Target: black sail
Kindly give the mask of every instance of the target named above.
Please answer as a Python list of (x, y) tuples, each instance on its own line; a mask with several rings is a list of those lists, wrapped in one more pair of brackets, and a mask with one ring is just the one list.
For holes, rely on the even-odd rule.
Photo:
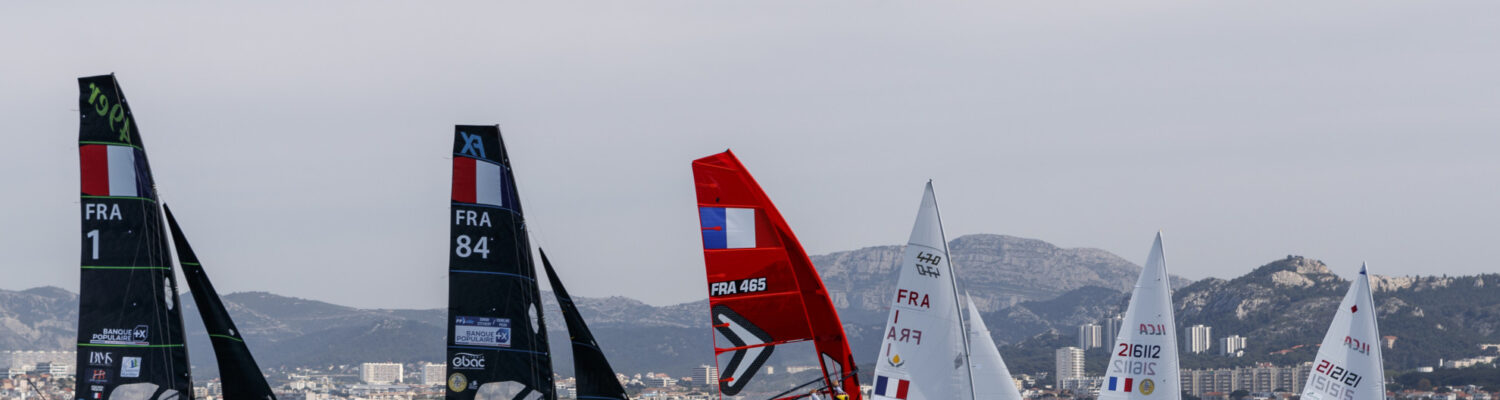
[(543, 250), (540, 255), (554, 293), (557, 299), (570, 336), (575, 368), (577, 399), (605, 399), (628, 400), (628, 397), (617, 376), (584, 321), (576, 306), (559, 279)]
[(534, 264), (510, 162), (497, 126), (461, 126), (455, 127), (451, 213), (447, 347), (448, 366), (447, 399), (555, 399), (553, 375)]
[(113, 75), (79, 78), (81, 116), (79, 138), (82, 222), (76, 396), (81, 399), (188, 399), (192, 397), (190, 370), (174, 273), (164, 225), (139, 128)]
[(275, 399), (274, 394), (206, 274), (169, 207), (163, 204), (178, 257), (191, 293), (199, 310), (214, 349), (219, 369), (224, 397), (228, 400)]

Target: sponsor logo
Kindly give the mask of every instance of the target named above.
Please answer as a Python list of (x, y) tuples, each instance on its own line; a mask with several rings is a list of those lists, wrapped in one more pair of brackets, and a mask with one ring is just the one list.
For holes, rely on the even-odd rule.
[(455, 372), (449, 376), (447, 381), (449, 390), (456, 392), (462, 392), (467, 390), (469, 381), (464, 374)]
[(481, 370), (485, 368), (486, 364), (486, 359), (482, 354), (468, 353), (456, 353), (449, 362), (454, 369), (474, 369)]
[(763, 277), (759, 278), (753, 278), (734, 281), (716, 282), (710, 284), (710, 296), (716, 296), (736, 294), (761, 292), (766, 291), (768, 287), (766, 278)]
[(1168, 331), (1166, 329), (1165, 325), (1161, 324), (1139, 324), (1138, 334), (1145, 335), (1154, 335), (1152, 336), (1166, 335)]
[(109, 381), (108, 370), (104, 369), (91, 369), (89, 377), (88, 382), (92, 384), (107, 384)]
[(125, 378), (136, 378), (140, 376), (142, 361), (141, 357), (123, 357), (122, 360), (120, 373), (120, 377)]
[(511, 347), (511, 334), (510, 319), (505, 318), (462, 316), (456, 316), (454, 324), (454, 345), (461, 345), (495, 347)]
[(149, 345), (148, 338), (149, 326), (145, 325), (139, 325), (134, 328), (129, 329), (123, 328), (107, 328), (91, 335), (90, 343), (95, 344), (136, 345)]
[(88, 365), (109, 367), (113, 365), (113, 356), (112, 352), (94, 351), (90, 351)]
[(459, 133), (464, 144), (464, 146), (459, 153), (479, 158), (486, 158), (482, 141), (482, 137), (477, 134), (473, 135), (460, 131)]
[(897, 354), (887, 360), (889, 365), (893, 367), (899, 367), (904, 366), (904, 360)]
[(1139, 393), (1146, 395), (1150, 395), (1154, 392), (1155, 388), (1155, 382), (1151, 379), (1144, 379), (1140, 384), (1139, 389)]
[(104, 391), (104, 386), (100, 385), (91, 385), (90, 388), (91, 391), (100, 392)]

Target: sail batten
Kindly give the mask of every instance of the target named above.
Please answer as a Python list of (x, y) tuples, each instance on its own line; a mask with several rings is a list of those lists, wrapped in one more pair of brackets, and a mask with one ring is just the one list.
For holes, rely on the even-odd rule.
[(455, 127), (454, 136), (449, 251), (449, 293), (446, 348), (448, 373), (446, 399), (473, 399), (555, 399), (552, 368), (535, 267), (511, 165), (498, 126), (460, 126)]
[(80, 129), (79, 134), (81, 221), (81, 249), (76, 396), (80, 398), (151, 399), (174, 397), (187, 400), (193, 395), (176, 281), (165, 226), (140, 131), (129, 106), (113, 75), (79, 78)]
[[(708, 282), (711, 326), (717, 333), (714, 338), (715, 356), (720, 368), (719, 389), (721, 397), (753, 393), (751, 385), (756, 374), (782, 344), (803, 341), (812, 341), (823, 374), (819, 391), (837, 393), (846, 392), (851, 400), (860, 400), (855, 364), (841, 323), (827, 291), (806, 253), (777, 209), (737, 158), (729, 151), (695, 160), (692, 164)], [(721, 346), (720, 340), (728, 341), (730, 346)], [(721, 357), (728, 353), (727, 365)]]
[(185, 235), (169, 207), (163, 205), (180, 264), (213, 346), (219, 369), (224, 397), (229, 400), (253, 399), (264, 400), (275, 400), (275, 396), (230, 316), (187, 240)]

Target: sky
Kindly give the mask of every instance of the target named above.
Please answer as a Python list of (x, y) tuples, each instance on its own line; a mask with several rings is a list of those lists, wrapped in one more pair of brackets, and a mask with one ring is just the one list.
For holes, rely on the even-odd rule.
[(1346, 277), (1367, 261), (1377, 274), (1470, 274), (1500, 271), (1500, 156), (1500, 3), (1489, 1), (1202, 2), (1198, 1), (829, 1), (476, 2), (272, 1), (238, 4), (6, 3), (0, 13), (0, 128), (7, 146), (0, 146), (0, 250), (5, 256), (0, 288), (78, 287), (77, 77), (115, 72), (131, 104), (164, 201), (172, 206), (220, 292), (263, 291), (360, 307), (437, 308), (446, 304), (447, 220), (452, 124), (499, 124), (509, 147), (534, 244), (545, 248), (574, 296), (627, 296), (660, 306), (706, 297), (690, 161), (731, 147), (761, 183), (812, 255), (906, 242), (926, 180), (934, 181), (949, 237), (992, 232), (1039, 239), (1064, 247), (1097, 247), (1142, 264), (1155, 232), (1163, 230), (1170, 272), (1189, 278), (1231, 278), (1291, 253), (1318, 258)]

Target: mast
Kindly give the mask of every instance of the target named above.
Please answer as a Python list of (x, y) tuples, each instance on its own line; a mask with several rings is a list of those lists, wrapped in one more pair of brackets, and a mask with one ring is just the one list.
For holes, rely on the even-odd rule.
[(231, 400), (252, 399), (275, 400), (275, 396), (221, 300), (169, 208), (163, 204), (179, 260), (192, 295), (198, 308), (214, 349), (222, 381), (225, 398)]
[(453, 171), (449, 250), (449, 299), (447, 329), (448, 399), (555, 399), (552, 368), (532, 254), (511, 166), (498, 126), (460, 126), (455, 127), (453, 151)]
[(562, 284), (545, 253), (539, 249), (545, 271), (558, 302), (570, 335), (575, 370), (577, 395), (578, 399), (593, 399), (628, 400), (628, 396), (603, 352), (582, 317), (572, 299)]
[(1303, 389), (1302, 398), (1310, 400), (1374, 399), (1385, 398), (1384, 373), (1381, 347), (1377, 344), (1379, 339), (1377, 316), (1366, 266), (1362, 265), (1359, 275), (1353, 280), (1331, 323)]
[(176, 281), (158, 200), (139, 129), (128, 104), (113, 75), (78, 78), (80, 120), (79, 141), (82, 222), (76, 394), (77, 398), (169, 398), (190, 399), (193, 395)]
[[(782, 216), (751, 175), (730, 151), (697, 159), (692, 163), (704, 250), (712, 325), (718, 334), (714, 339), (716, 364), (722, 354), (731, 355), (727, 365), (720, 364), (720, 395), (737, 395), (747, 389), (756, 372), (764, 365), (777, 345), (812, 340), (823, 374), (820, 380), (823, 391), (844, 390), (851, 400), (861, 400), (855, 364), (841, 323), (828, 293), (811, 261)], [(732, 345), (720, 348), (719, 335)]]
[[(961, 305), (959, 301), (956, 274), (956, 269), (952, 263), (951, 255), (945, 231), (942, 227), (942, 221), (939, 209), (930, 178), (926, 187), (926, 192), (932, 195), (933, 210), (938, 226), (938, 232), (941, 236), (944, 254), (948, 256), (948, 267), (954, 303), (955, 312), (962, 314)], [(969, 335), (962, 334), (963, 351), (968, 379), (971, 399), (978, 399), (973, 377), (972, 348)], [(963, 318), (958, 317), (959, 332), (967, 333), (968, 329)]]
[(951, 261), (934, 191), (930, 181), (925, 186), (918, 213), (902, 258), (897, 268), (898, 280), (887, 321), (876, 368), (873, 394), (875, 399), (928, 400), (973, 399), (975, 394), (970, 366), (970, 349), (957, 291), (956, 278)]
[(1116, 336), (1117, 343), (1112, 344), (1110, 363), (1106, 366), (1105, 381), (1101, 384), (1099, 400), (1181, 399), (1181, 392), (1177, 342), (1170, 283), (1166, 268), (1161, 234), (1157, 233), (1150, 253), (1130, 299), (1121, 329)]

